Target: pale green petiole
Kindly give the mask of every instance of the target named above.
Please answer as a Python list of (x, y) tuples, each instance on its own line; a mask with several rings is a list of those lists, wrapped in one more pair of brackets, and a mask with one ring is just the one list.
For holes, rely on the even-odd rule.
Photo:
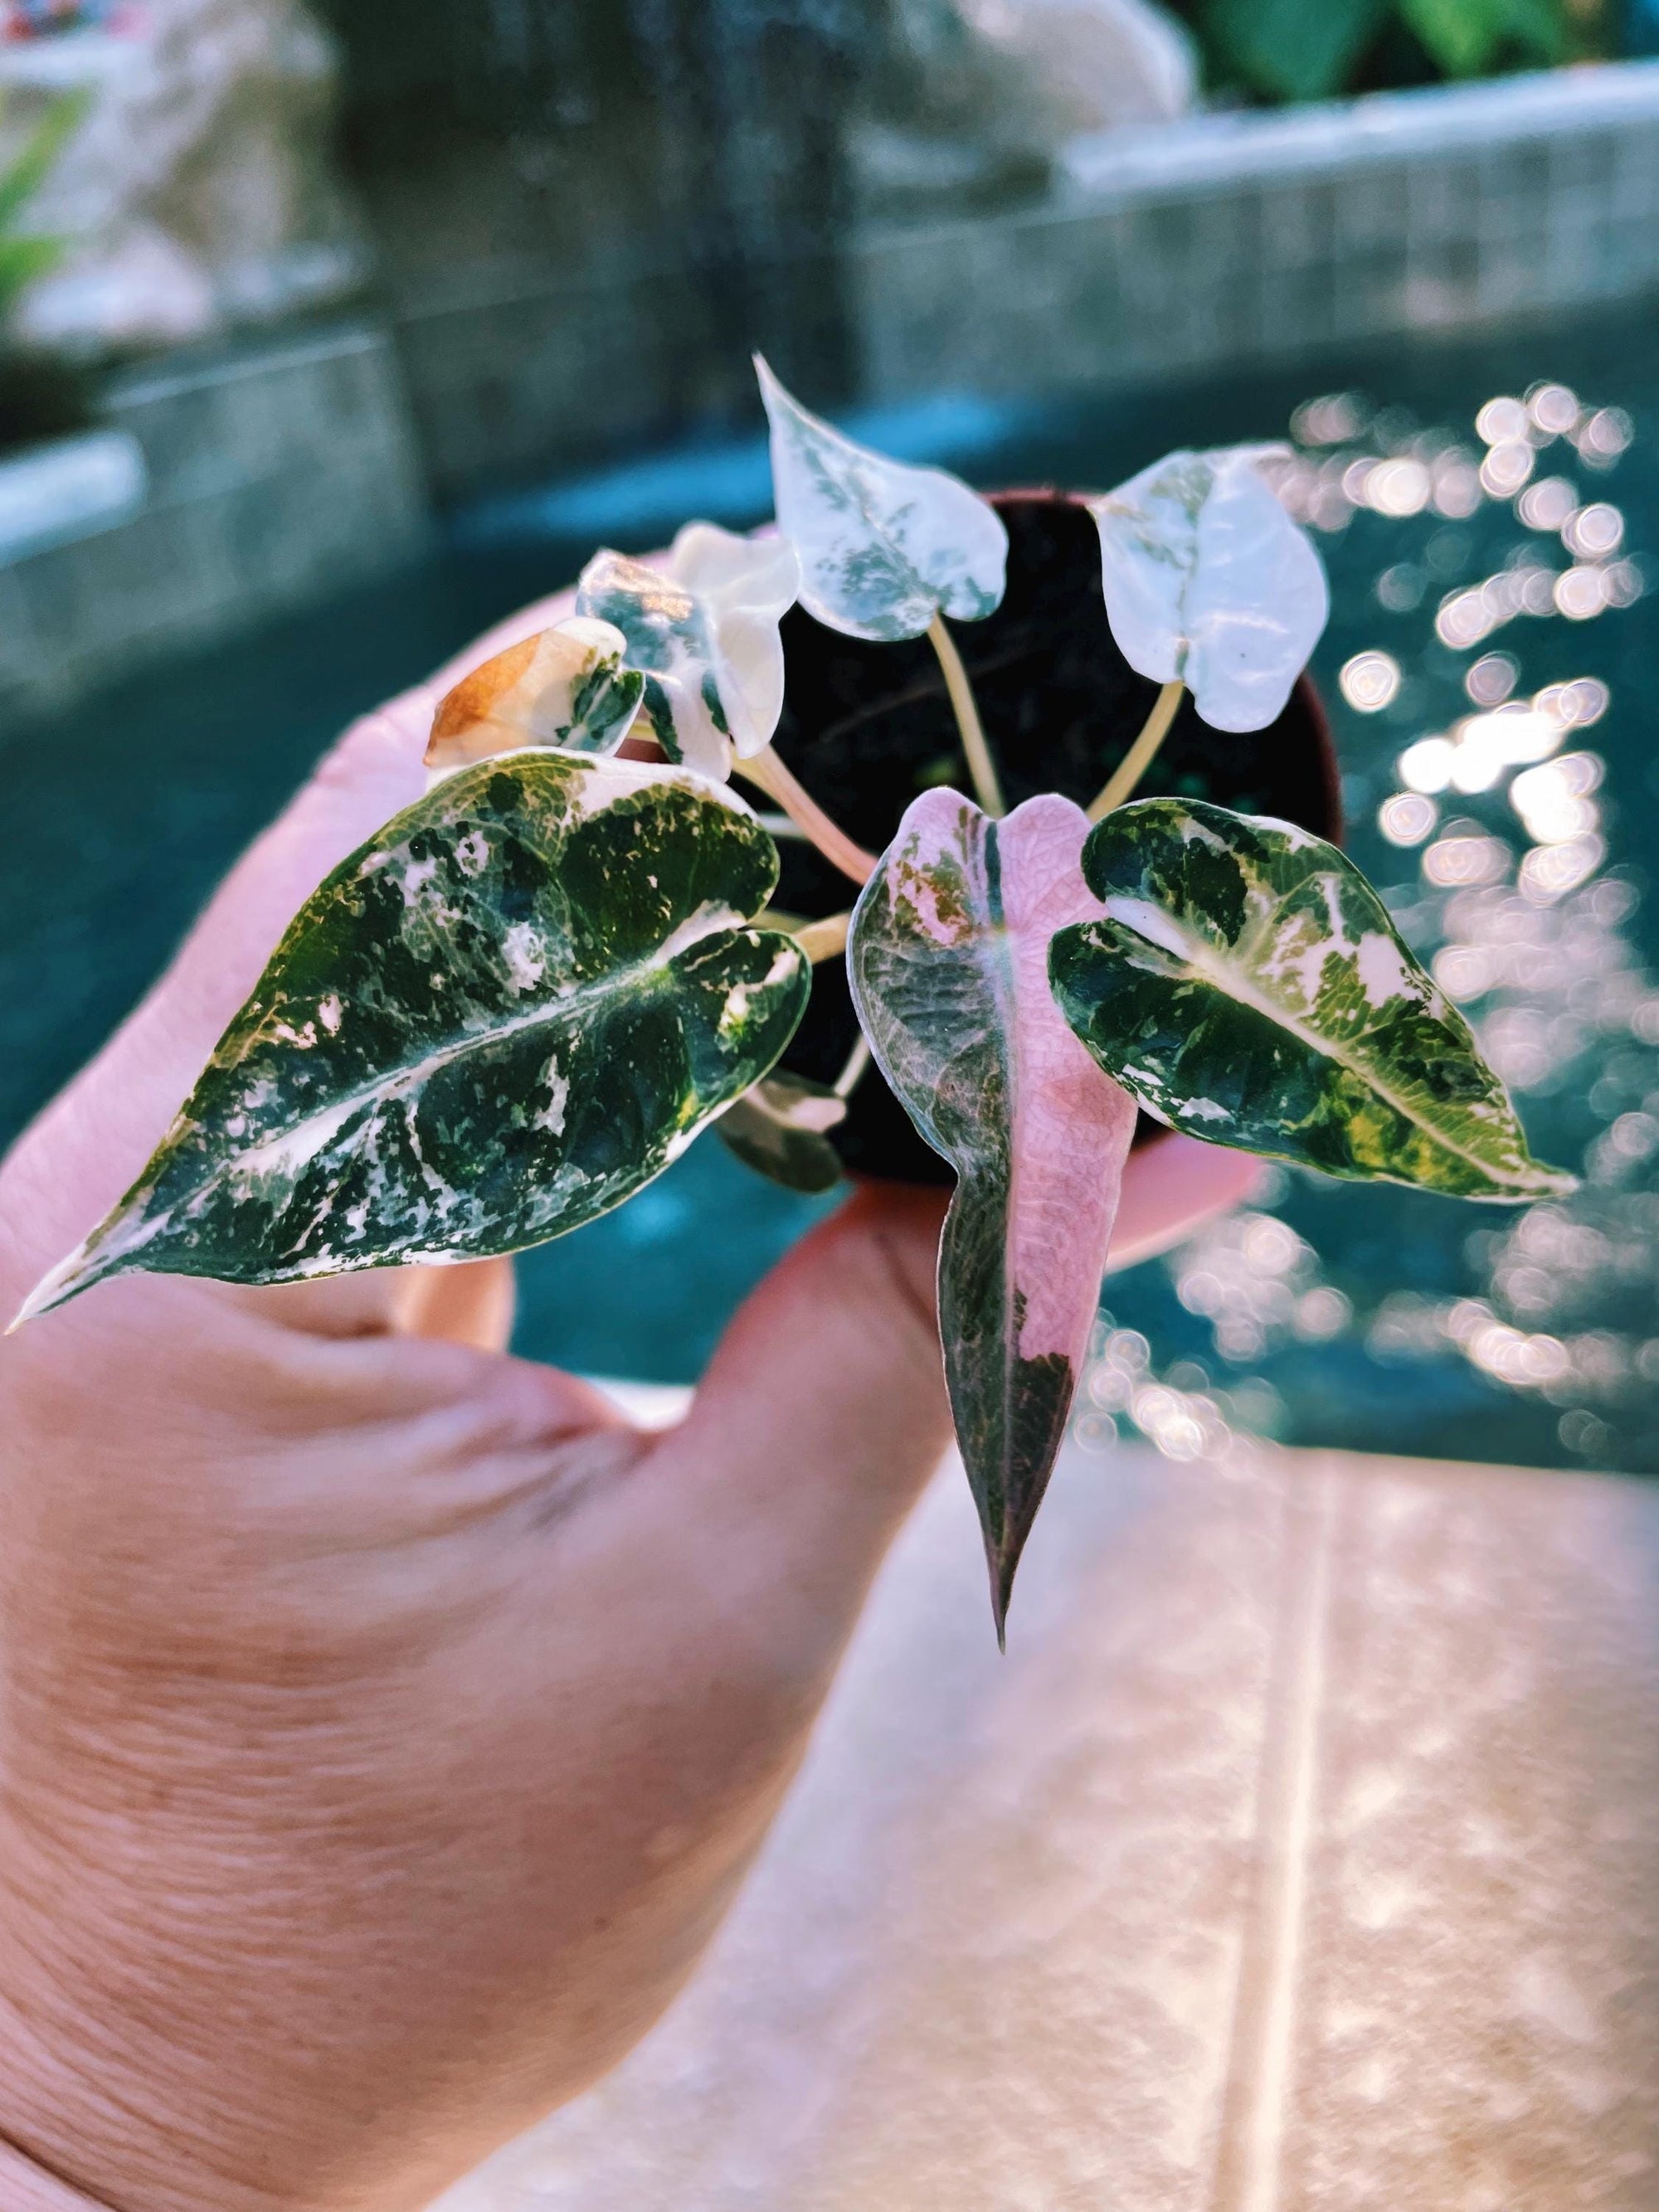
[(1163, 686), (1142, 729), (1122, 763), (1086, 811), (1090, 823), (1097, 823), (1132, 797), (1176, 720), (1185, 690), (1185, 684), (1178, 679)]
[(983, 811), (993, 818), (1001, 818), (1007, 812), (997, 773), (967, 672), (941, 615), (935, 613), (927, 633), (941, 667), (977, 798)]

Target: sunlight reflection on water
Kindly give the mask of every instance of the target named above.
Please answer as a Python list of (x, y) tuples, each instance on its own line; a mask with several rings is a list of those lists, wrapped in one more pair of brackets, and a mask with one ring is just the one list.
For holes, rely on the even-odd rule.
[[(1333, 1194), (1302, 1171), (1273, 1170), (1258, 1209), (1212, 1224), (1161, 1266), (1173, 1297), (1152, 1339), (1102, 1322), (1077, 1427), (1085, 1444), (1127, 1423), (1176, 1458), (1251, 1428), (1314, 1440), (1433, 1450), (1449, 1398), (1474, 1413), (1494, 1389), (1510, 1401), (1512, 1449), (1659, 1471), (1659, 986), (1635, 935), (1647, 879), (1620, 852), (1616, 799), (1644, 800), (1628, 772), (1644, 757), (1585, 741), (1618, 708), (1595, 624), (1641, 599), (1650, 574), (1644, 549), (1632, 549), (1611, 479), (1637, 437), (1630, 414), (1543, 381), (1485, 401), (1471, 426), (1429, 427), (1346, 392), (1310, 399), (1292, 416), (1293, 448), (1275, 471), (1285, 505), (1322, 539), (1347, 626), (1381, 631), (1340, 659), (1339, 742), (1355, 848), (1409, 942), (1468, 1018), (1549, 1156), (1582, 1174), (1579, 1191), (1509, 1212), (1425, 1224), (1429, 1248), (1353, 1236), (1358, 1211), (1387, 1194)], [(1340, 1341), (1351, 1384), (1360, 1364), (1377, 1372), (1343, 1405), (1339, 1387), (1309, 1408), (1307, 1347), (1330, 1358)], [(1114, 1309), (1136, 1313), (1149, 1270), (1109, 1286)], [(1534, 657), (1554, 671), (1530, 694), (1521, 689)], [(1563, 644), (1578, 666), (1560, 674)]]

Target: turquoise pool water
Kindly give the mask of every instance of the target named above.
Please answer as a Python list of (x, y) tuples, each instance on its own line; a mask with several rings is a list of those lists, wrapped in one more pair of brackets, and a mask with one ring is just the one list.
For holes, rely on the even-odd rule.
[[(1659, 765), (1647, 700), (1659, 667), (1659, 597), (1645, 594), (1644, 550), (1659, 547), (1659, 333), (1646, 316), (1612, 327), (1540, 330), (1474, 346), (1419, 346), (1303, 373), (1085, 405), (1002, 406), (944, 400), (866, 422), (872, 437), (991, 483), (1110, 483), (1174, 445), (1302, 432), (1295, 496), (1311, 505), (1337, 610), (1316, 665), (1336, 722), (1354, 850), (1505, 1066), (1541, 1151), (1588, 1175), (1574, 1200), (1517, 1215), (1285, 1175), (1254, 1214), (1108, 1285), (1116, 1331), (1089, 1420), (1096, 1434), (1134, 1419), (1179, 1451), (1170, 1407), (1216, 1406), (1300, 1443), (1659, 1470), (1659, 981), (1649, 879), (1659, 854)], [(12, 1134), (132, 1004), (221, 872), (349, 716), (400, 687), (517, 602), (568, 580), (598, 541), (643, 547), (695, 511), (737, 525), (765, 513), (768, 479), (758, 440), (657, 455), (578, 483), (530, 490), (455, 519), (449, 550), (425, 567), (252, 639), (173, 665), (54, 720), (0, 734), (12, 859), (0, 883), (0, 1138)], [(593, 1370), (676, 1381), (693, 1377), (742, 1293), (823, 1207), (757, 1182), (707, 1139), (630, 1207), (523, 1261), (523, 1348)], [(1572, 390), (1601, 428), (1528, 447), (1531, 484), (1508, 482), (1522, 446), (1483, 405), (1550, 380)], [(1470, 725), (1487, 708), (1547, 696), (1556, 728)], [(1449, 731), (1465, 740), (1456, 755), (1421, 744)], [(1473, 471), (1495, 448), (1484, 493)]]

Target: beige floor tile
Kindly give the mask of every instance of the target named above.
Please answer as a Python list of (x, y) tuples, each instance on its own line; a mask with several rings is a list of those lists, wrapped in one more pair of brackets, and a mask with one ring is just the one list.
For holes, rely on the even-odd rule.
[(446, 2202), (446, 2212), (1655, 2212), (1659, 2186), (1659, 1485), (1291, 1454), (1220, 1469), (1127, 1453), (1066, 1464), (1021, 1577), (1006, 1661), (995, 1654), (966, 1487), (947, 1470), (890, 1565), (796, 1795), (732, 1923), (683, 2002), (621, 2071)]

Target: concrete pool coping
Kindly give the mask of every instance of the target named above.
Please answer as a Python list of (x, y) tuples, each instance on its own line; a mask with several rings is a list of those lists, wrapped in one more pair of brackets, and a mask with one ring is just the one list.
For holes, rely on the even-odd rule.
[(1632, 62), (1244, 115), (1203, 115), (1155, 131), (1075, 142), (1060, 187), (1045, 204), (988, 219), (895, 226), (860, 239), (849, 259), (865, 397), (890, 402), (938, 386), (946, 363), (953, 386), (985, 393), (1113, 388), (1163, 375), (1317, 358), (1322, 352), (1420, 331), (1469, 331), (1639, 296), (1659, 286), (1659, 62)]

